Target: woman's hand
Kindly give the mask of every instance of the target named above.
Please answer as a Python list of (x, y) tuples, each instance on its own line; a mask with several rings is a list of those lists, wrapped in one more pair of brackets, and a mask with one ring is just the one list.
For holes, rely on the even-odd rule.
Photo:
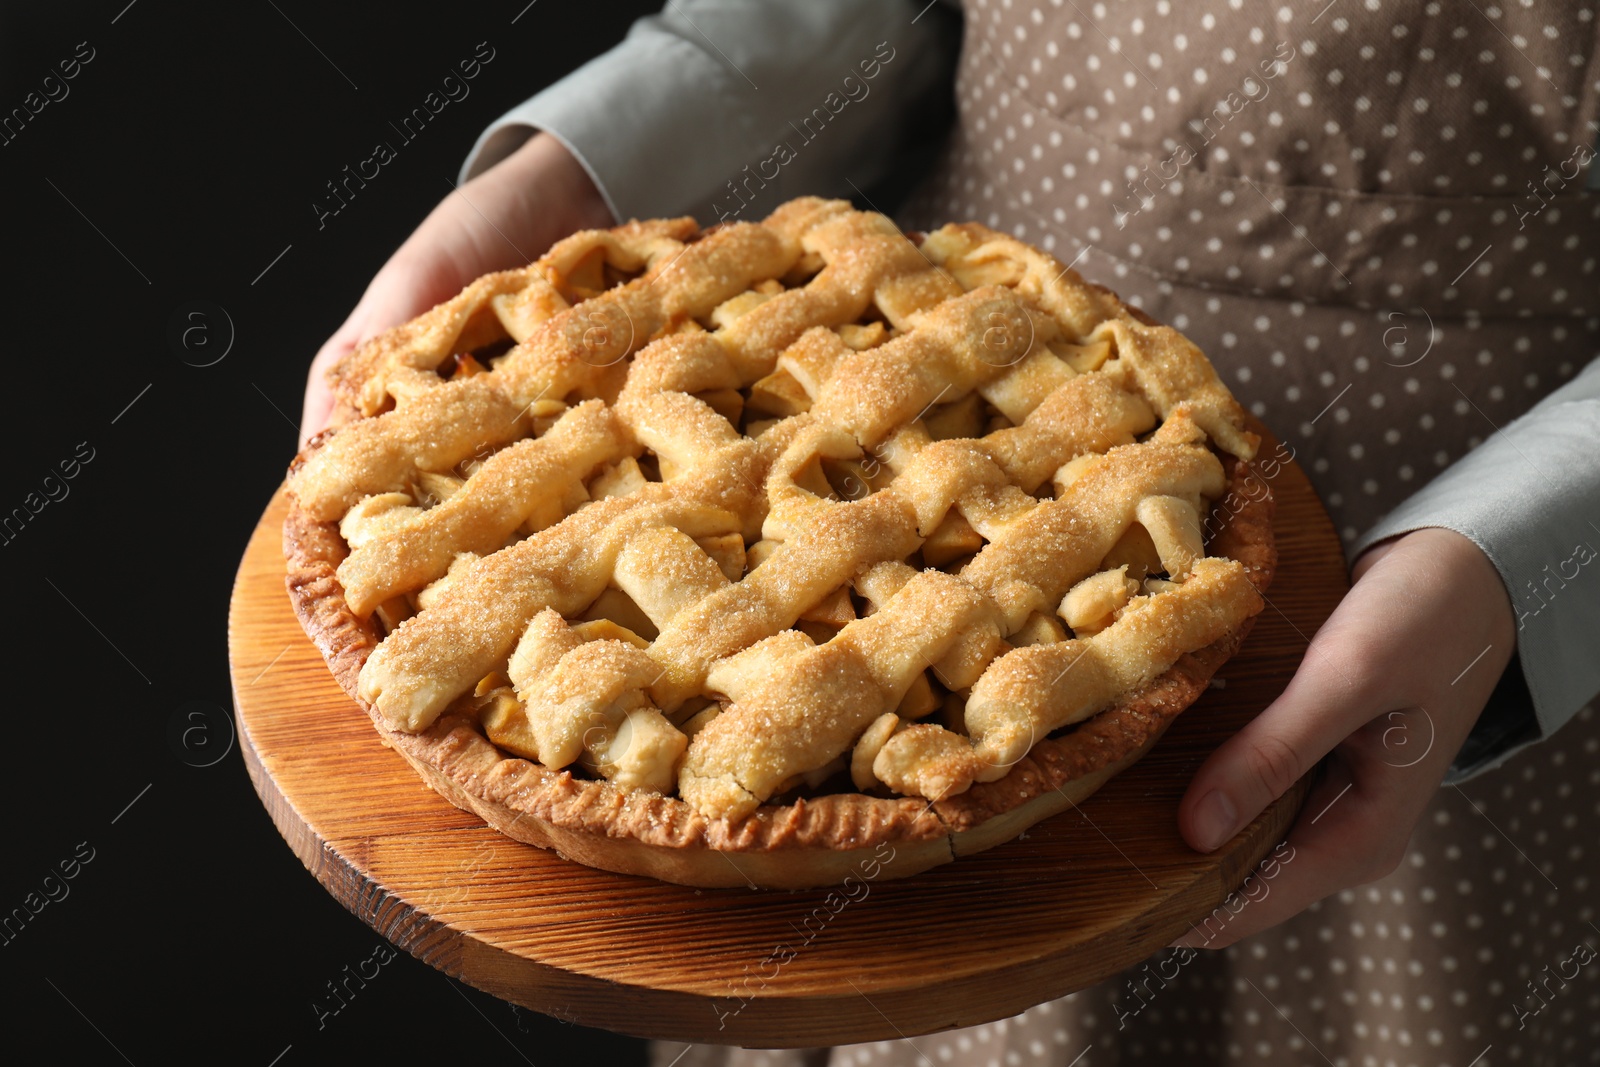
[(528, 264), (559, 239), (579, 229), (607, 227), (617, 224), (599, 191), (581, 165), (556, 139), (541, 131), (511, 155), (444, 198), (376, 274), (348, 318), (318, 352), (310, 368), (301, 423), (301, 443), (327, 425), (334, 401), (325, 379), (327, 369), (362, 342), (435, 306), (484, 273)]
[(1227, 841), (1331, 751), (1326, 773), (1313, 790), (1287, 840), (1293, 851), (1278, 855), (1267, 893), (1253, 899), (1219, 930), (1196, 928), (1175, 943), (1180, 946), (1218, 948), (1280, 923), (1333, 892), (1381, 878), (1398, 867), (1417, 822), (1472, 727), (1512, 655), (1516, 634), (1512, 608), (1499, 574), (1475, 543), (1449, 530), (1429, 528), (1410, 533), (1366, 551), (1353, 567), (1354, 585), (1314, 638), (1298, 670), (1283, 694), (1210, 757), (1193, 778), (1179, 810), (1179, 829), (1192, 847), (1209, 852)]

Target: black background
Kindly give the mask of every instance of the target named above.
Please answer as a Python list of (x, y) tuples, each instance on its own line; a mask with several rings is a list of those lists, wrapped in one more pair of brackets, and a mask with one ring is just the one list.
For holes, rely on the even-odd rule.
[[(6, 1045), (47, 1047), (58, 1062), (304, 1064), (367, 1054), (393, 1060), (643, 1063), (644, 1044), (515, 1009), (401, 953), (320, 1029), (312, 1001), (383, 942), (319, 886), (281, 839), (251, 787), (231, 732), (225, 624), (233, 572), (255, 522), (293, 455), (306, 365), (390, 252), (445, 194), (477, 134), (502, 111), (620, 39), (631, 20), (660, 2), (584, 3), (577, 0), (362, 8), (280, 0), (216, 4), (111, 1), (78, 5), (7, 5), (0, 17), (0, 114), (8, 114), (85, 41), (95, 57), (0, 152), (5, 205), (5, 461), (0, 466), (0, 515), (22, 506), (83, 442), (94, 458), (1, 550), (7, 590), (4, 811), (0, 916), (20, 907), (85, 842), (95, 858), (0, 949)], [(311, 206), (345, 165), (355, 163), (482, 41), (496, 59), (323, 230)], [(213, 365), (168, 343), (169, 324), (196, 300), (224, 310), (235, 336), (226, 357)], [(219, 345), (227, 331), (212, 310), (206, 323)]]

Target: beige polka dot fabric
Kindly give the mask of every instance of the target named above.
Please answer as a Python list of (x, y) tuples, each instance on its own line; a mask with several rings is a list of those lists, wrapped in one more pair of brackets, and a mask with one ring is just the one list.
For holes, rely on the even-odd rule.
[[(1239, 397), (1287, 443), (1311, 477), (1347, 543), (1431, 478), (1600, 355), (1600, 198), (1585, 192), (1600, 114), (1600, 54), (1593, 3), (1341, 0), (1302, 3), (970, 0), (958, 84), (959, 121), (943, 162), (906, 211), (907, 228), (974, 218), (1038, 244), (1199, 342)], [(1467, 1067), (1600, 1063), (1600, 919), (1593, 904), (1600, 867), (1600, 716), (1585, 708), (1552, 740), (1435, 798), (1399, 870), (1376, 884), (1334, 895), (1277, 929), (1222, 952), (1167, 952), (1111, 981), (992, 1024), (907, 1040), (829, 1049), (766, 1051), (654, 1043), (655, 1067), (848, 1067), (1203, 1064)]]
[(1582, 193), (1595, 138), (1597, 63), (1593, 9), (1338, 1), (1322, 10), (1244, 2), (1022, 4), (990, 0), (970, 5), (957, 91), (962, 117), (943, 166), (907, 214), (912, 225), (972, 217), (1037, 243), (1198, 341), (1241, 397), (1297, 451), (1348, 543), (1436, 473), (1564, 382), (1600, 351), (1600, 198)]

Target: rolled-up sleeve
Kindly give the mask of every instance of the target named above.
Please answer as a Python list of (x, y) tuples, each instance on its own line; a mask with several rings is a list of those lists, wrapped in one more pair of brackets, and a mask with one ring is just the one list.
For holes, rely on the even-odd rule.
[(1600, 360), (1593, 361), (1577, 377), (1457, 462), (1368, 531), (1355, 546), (1356, 553), (1383, 539), (1426, 527), (1448, 528), (1469, 538), (1485, 552), (1503, 579), (1517, 619), (1518, 664), (1527, 691), (1519, 706), (1503, 685), (1470, 736), (1445, 781), (1458, 781), (1497, 765), (1526, 745), (1549, 737), (1600, 691)]
[(849, 195), (851, 182), (864, 190), (886, 172), (899, 148), (900, 136), (932, 98), (949, 96), (960, 32), (949, 7), (888, 0), (809, 0), (805, 3), (670, 0), (661, 14), (636, 21), (623, 43), (503, 115), (482, 134), (462, 168), (463, 181), (498, 162), (539, 129), (560, 140), (584, 165), (619, 219), (692, 214), (705, 223), (760, 215), (783, 200), (800, 194)]

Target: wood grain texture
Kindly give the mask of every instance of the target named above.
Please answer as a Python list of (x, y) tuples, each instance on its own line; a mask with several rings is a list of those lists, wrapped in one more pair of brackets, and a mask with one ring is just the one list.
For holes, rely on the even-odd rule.
[(365, 713), (342, 692), (296, 621), (285, 592), (279, 537), (285, 506), (281, 489), (266, 509), (241, 562), (230, 608), (230, 659), (241, 747), (255, 788), (290, 847), (335, 897), (378, 932), (432, 966), (501, 998), (561, 1019), (639, 1036), (767, 1047), (800, 1047), (888, 1039), (989, 1022), (1092, 984), (1154, 953), (1218, 905), (1286, 832), (1310, 784), (1304, 780), (1217, 854), (1198, 856), (1178, 837), (1174, 814), (1189, 778), (1208, 754), (1278, 694), (1347, 585), (1338, 537), (1302, 472), (1290, 462), (1275, 473), (1279, 571), (1252, 634), (1199, 702), (1183, 713), (1151, 752), (1078, 806), (1030, 828), (1022, 838), (901, 881), (869, 881), (850, 890), (761, 891), (693, 888), (595, 870), (506, 838), (428, 789), (400, 756), (384, 747)]

